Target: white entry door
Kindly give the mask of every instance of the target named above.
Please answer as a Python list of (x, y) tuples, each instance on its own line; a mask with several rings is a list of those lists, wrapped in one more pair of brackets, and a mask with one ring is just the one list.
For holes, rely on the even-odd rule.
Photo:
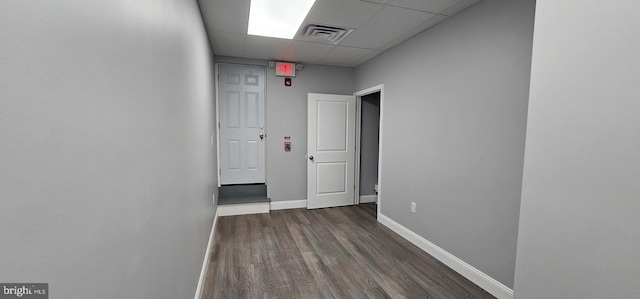
[(355, 186), (355, 134), (356, 100), (354, 96), (320, 94), (309, 93), (308, 98), (308, 151), (307, 164), (308, 172), (307, 201), (308, 209), (349, 205), (354, 204)]
[(224, 64), (218, 64), (218, 88), (219, 126), (220, 184), (229, 184), (265, 183), (265, 140), (264, 111), (265, 77), (265, 67)]

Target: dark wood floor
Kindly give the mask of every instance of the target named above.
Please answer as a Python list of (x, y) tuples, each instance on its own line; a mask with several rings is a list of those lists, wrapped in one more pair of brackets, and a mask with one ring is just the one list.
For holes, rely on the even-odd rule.
[(356, 206), (311, 210), (302, 209), (273, 211), (269, 214), (220, 217), (218, 224), (215, 241), (202, 298), (436, 298), (490, 298), (494, 297), (376, 221), (376, 204), (363, 204)]

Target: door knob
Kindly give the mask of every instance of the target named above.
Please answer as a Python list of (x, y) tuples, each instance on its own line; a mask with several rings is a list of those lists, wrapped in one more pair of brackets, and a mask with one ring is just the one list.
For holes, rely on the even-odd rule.
[(265, 137), (265, 134), (264, 133), (260, 133), (259, 136), (261, 140)]
[(314, 157), (310, 155), (309, 158), (309, 159), (313, 161)]

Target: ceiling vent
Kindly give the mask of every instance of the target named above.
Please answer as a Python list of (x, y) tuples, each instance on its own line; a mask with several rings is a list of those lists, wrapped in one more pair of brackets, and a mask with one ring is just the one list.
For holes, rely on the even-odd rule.
[(353, 31), (353, 29), (349, 29), (330, 26), (314, 24), (308, 24), (303, 30), (299, 39), (309, 41), (316, 42), (333, 44), (337, 44), (343, 40), (347, 35)]

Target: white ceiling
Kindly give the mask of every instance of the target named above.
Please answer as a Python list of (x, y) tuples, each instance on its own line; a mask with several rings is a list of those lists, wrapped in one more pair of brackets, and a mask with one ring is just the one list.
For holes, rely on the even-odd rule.
[(317, 0), (301, 28), (310, 23), (353, 29), (351, 33), (337, 45), (327, 43), (306, 41), (298, 35), (292, 40), (281, 39), (247, 35), (250, 0), (199, 0), (199, 2), (215, 55), (272, 60), (280, 60), (301, 63), (355, 67), (388, 49), (440, 22), (480, 0)]

